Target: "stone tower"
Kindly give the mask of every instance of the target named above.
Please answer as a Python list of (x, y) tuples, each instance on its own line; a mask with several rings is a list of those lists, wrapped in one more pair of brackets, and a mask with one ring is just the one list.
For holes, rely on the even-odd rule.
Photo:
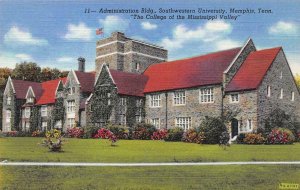
[(156, 63), (163, 62), (167, 61), (167, 50), (159, 46), (141, 41), (129, 38), (124, 35), (124, 33), (118, 32), (113, 32), (110, 37), (97, 41), (96, 46), (96, 72), (99, 73), (101, 66), (105, 63), (112, 69), (128, 72), (138, 73), (142, 73), (150, 65)]
[(81, 57), (80, 57), (76, 60), (78, 60), (78, 71), (85, 72), (85, 58)]

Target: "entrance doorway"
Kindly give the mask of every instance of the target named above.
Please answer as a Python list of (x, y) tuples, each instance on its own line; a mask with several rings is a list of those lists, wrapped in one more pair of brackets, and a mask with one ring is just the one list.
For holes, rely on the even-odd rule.
[(238, 135), (238, 120), (234, 118), (234, 119), (231, 120), (231, 138), (232, 138), (237, 135)]

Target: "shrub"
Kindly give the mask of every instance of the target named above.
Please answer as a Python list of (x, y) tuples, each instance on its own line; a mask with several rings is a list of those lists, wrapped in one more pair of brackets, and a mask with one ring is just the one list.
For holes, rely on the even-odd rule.
[(84, 130), (82, 128), (76, 127), (71, 128), (67, 129), (67, 131), (66, 136), (72, 138), (82, 138), (84, 134)]
[(188, 130), (183, 134), (182, 140), (183, 142), (187, 142), (200, 144), (204, 141), (205, 137), (205, 134), (198, 129), (192, 128)]
[(6, 137), (17, 137), (19, 133), (17, 132), (19, 131), (9, 131), (4, 133)]
[(160, 130), (153, 132), (152, 136), (151, 137), (152, 140), (165, 140), (168, 134), (168, 130), (166, 129), (160, 129)]
[(244, 140), (243, 140), (245, 144), (264, 144), (265, 140), (265, 139), (260, 132), (259, 134), (253, 133), (247, 133), (246, 135), (245, 133), (245, 137)]
[(119, 139), (129, 139), (129, 132), (128, 127), (120, 125), (115, 125), (109, 124), (105, 127), (109, 130)]
[(150, 140), (152, 135), (156, 130), (156, 129), (153, 125), (149, 124), (145, 124), (141, 123), (134, 126), (132, 133), (132, 137), (133, 139), (146, 140)]
[(246, 136), (246, 134), (244, 133), (240, 133), (237, 137), (236, 141), (238, 145), (239, 144), (244, 144), (244, 140)]
[(60, 131), (56, 129), (49, 131), (47, 131), (45, 135), (45, 139), (43, 140), (42, 145), (48, 147), (50, 151), (54, 152), (58, 152), (62, 150), (62, 147), (63, 143), (62, 145), (61, 131)]
[(271, 144), (291, 144), (295, 141), (295, 137), (292, 132), (288, 129), (280, 128), (276, 128), (278, 129), (273, 129), (269, 135), (268, 136), (268, 143)]
[(96, 126), (90, 125), (88, 126), (83, 127), (83, 133), (82, 138), (93, 138), (96, 133), (97, 135), (97, 131), (101, 128)]
[(227, 146), (229, 146), (230, 135), (229, 134), (227, 131), (224, 131), (221, 135), (220, 137), (219, 146), (223, 146), (225, 148)]
[(33, 137), (41, 137), (45, 135), (46, 134), (42, 131), (38, 130), (34, 131), (33, 131), (31, 135)]
[(183, 137), (184, 131), (183, 129), (179, 127), (175, 127), (175, 128), (168, 129), (168, 133), (165, 139), (165, 141), (181, 141), (182, 137)]
[(104, 128), (100, 128), (102, 129), (99, 129), (97, 133), (94, 137), (94, 138), (109, 139), (111, 142), (111, 146), (115, 145), (113, 144), (116, 143), (118, 139), (117, 138), (110, 130)]
[(208, 144), (219, 144), (221, 135), (225, 131), (227, 131), (227, 129), (225, 125), (221, 119), (213, 117), (206, 117), (203, 121), (200, 126), (200, 131), (204, 133), (205, 134), (205, 138), (203, 142), (203, 143)]

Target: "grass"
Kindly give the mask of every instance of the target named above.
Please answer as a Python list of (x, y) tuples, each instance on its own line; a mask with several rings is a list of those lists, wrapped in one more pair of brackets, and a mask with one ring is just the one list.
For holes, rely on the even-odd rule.
[(266, 190), (271, 189), (278, 189), (280, 183), (289, 183), (300, 184), (300, 166), (293, 166), (289, 165), (281, 166), (238, 166), (197, 166), (187, 167), (185, 166), (175, 167), (96, 167), (22, 167), (4, 166), (0, 167), (0, 185), (0, 189), (68, 189), (99, 189), (103, 190), (108, 189), (184, 189), (229, 189), (241, 189), (245, 190), (250, 189), (262, 189)]
[(39, 145), (43, 138), (17, 137), (19, 138), (0, 138), (0, 160), (17, 161), (32, 161), (75, 162), (183, 162), (234, 161), (300, 161), (300, 144), (288, 145), (233, 145), (225, 150), (217, 145), (203, 145), (179, 142), (148, 141), (126, 140), (120, 140), (115, 147), (111, 146), (107, 140), (87, 139), (67, 139), (63, 147), (64, 152), (58, 153), (49, 152), (48, 149)]

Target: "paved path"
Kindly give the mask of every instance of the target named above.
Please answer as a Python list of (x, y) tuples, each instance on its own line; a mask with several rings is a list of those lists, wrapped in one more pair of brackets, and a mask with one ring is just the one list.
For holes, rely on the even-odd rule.
[(112, 166), (123, 167), (127, 167), (148, 166), (213, 166), (218, 165), (216, 166), (229, 165), (300, 165), (300, 161), (284, 161), (280, 162), (274, 161), (275, 162), (269, 161), (257, 161), (235, 162), (185, 162), (179, 163), (175, 162), (167, 163), (83, 163), (55, 162), (14, 162), (2, 161), (1, 163), (0, 161), (0, 166), (84, 166), (103, 167)]

